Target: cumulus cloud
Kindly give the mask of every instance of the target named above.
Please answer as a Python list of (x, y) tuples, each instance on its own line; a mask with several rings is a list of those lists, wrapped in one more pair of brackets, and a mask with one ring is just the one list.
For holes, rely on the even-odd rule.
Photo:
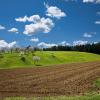
[(83, 3), (95, 3), (100, 4), (100, 0), (83, 0)]
[(74, 47), (76, 45), (84, 45), (88, 43), (88, 41), (78, 40), (79, 41), (74, 41), (73, 43)]
[(37, 38), (33, 38), (29, 40), (32, 42), (39, 42), (39, 39)]
[(16, 18), (15, 19), (16, 21), (21, 22), (36, 22), (40, 21), (40, 16), (38, 15), (34, 15), (30, 16), (29, 17), (27, 16)]
[(2, 30), (6, 29), (4, 26), (0, 25), (0, 30)]
[(8, 30), (8, 32), (11, 32), (18, 33), (18, 29), (16, 28), (10, 28), (12, 29)]
[(53, 27), (54, 27), (54, 23), (53, 22), (50, 18), (46, 18), (42, 17), (42, 18), (38, 15), (34, 15), (27, 17), (27, 16), (16, 18), (15, 19), (16, 21), (21, 22), (33, 22), (31, 24), (25, 25), (25, 29), (23, 33), (30, 36), (31, 35), (38, 32), (46, 33), (50, 32)]
[(8, 47), (10, 48), (14, 47), (17, 43), (18, 42), (14, 41), (10, 43), (8, 43)]
[(84, 33), (83, 36), (84, 37), (90, 38), (93, 37), (94, 34), (95, 36), (96, 32), (91, 32), (89, 33)]
[(38, 47), (45, 48), (49, 48), (55, 46), (57, 46), (57, 44), (50, 43), (52, 44), (48, 43), (42, 42), (38, 44)]
[(15, 18), (16, 21), (21, 22), (26, 22), (27, 20), (27, 16), (25, 16), (23, 17)]
[(54, 26), (54, 25), (53, 21), (49, 18), (40, 18), (40, 20), (39, 18), (37, 22), (35, 19), (34, 23), (27, 25), (25, 25), (25, 29), (23, 33), (27, 35), (32, 35), (34, 33), (40, 32), (47, 33), (51, 31), (51, 30)]
[(0, 40), (0, 49), (7, 48), (7, 49), (11, 48), (15, 46), (17, 42), (15, 41), (14, 41), (10, 43), (8, 43), (4, 40)]
[(100, 24), (100, 21), (95, 21), (95, 24)]
[(44, 4), (46, 7), (47, 8), (46, 15), (50, 17), (56, 17), (54, 18), (60, 19), (61, 17), (65, 17), (67, 15), (65, 13), (61, 11), (62, 10), (55, 6), (49, 6), (49, 5), (44, 3)]
[(70, 43), (66, 42), (67, 41), (62, 41), (60, 44), (60, 45), (65, 46), (70, 46)]

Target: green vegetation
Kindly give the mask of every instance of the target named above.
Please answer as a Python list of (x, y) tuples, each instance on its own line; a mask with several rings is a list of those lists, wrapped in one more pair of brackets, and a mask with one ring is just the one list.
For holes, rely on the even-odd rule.
[[(18, 53), (8, 53), (0, 54), (0, 68), (13, 68), (28, 67), (32, 67), (32, 66), (36, 67), (49, 65), (69, 63), (76, 62), (84, 62), (93, 61), (97, 61), (99, 60), (100, 62), (100, 55), (89, 53), (82, 52), (78, 52), (70, 51), (72, 52), (60, 51), (38, 51), (34, 53), (35, 54), (30, 53), (19, 56), (21, 55)], [(35, 65), (34, 63), (33, 59), (32, 59), (34, 55), (40, 57), (40, 59)]]
[(69, 97), (65, 96), (51, 97), (39, 97), (35, 98), (37, 97), (32, 98), (18, 97), (11, 97), (3, 99), (5, 100), (100, 100), (100, 95), (98, 94), (92, 95), (94, 94), (90, 94), (88, 95), (83, 96), (79, 96)]
[(100, 78), (98, 78), (95, 82), (94, 80), (94, 85), (98, 88), (100, 88)]

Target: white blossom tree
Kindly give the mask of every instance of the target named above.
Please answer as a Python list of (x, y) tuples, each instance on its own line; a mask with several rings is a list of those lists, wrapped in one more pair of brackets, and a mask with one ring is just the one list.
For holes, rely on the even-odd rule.
[(40, 57), (38, 56), (33, 56), (33, 58), (34, 64), (35, 64), (40, 61)]

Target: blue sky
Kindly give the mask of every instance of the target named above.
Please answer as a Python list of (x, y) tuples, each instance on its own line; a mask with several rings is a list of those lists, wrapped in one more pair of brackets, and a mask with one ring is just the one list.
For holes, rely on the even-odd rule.
[(14, 45), (23, 46), (31, 45), (46, 46), (48, 47), (60, 44), (65, 45), (72, 45), (89, 43), (98, 42), (100, 41), (100, 0), (0, 0), (0, 47), (4, 47), (1, 45), (5, 45), (9, 47)]

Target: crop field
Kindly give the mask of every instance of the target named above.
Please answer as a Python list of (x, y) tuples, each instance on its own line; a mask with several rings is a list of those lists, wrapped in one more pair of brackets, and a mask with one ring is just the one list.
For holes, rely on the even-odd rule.
[(100, 88), (98, 88), (94, 85), (93, 81), (99, 78), (100, 78), (100, 61), (95, 61), (93, 62), (74, 63), (70, 64), (54, 65), (46, 67), (41, 68), (29, 68), (11, 69), (1, 69), (0, 72), (0, 97), (6, 97), (11, 96), (11, 97), (15, 96), (16, 97), (20, 96), (25, 97), (33, 97), (42, 96), (40, 97), (47, 96), (70, 96), (79, 95), (83, 95), (88, 92), (93, 91), (99, 92)]

